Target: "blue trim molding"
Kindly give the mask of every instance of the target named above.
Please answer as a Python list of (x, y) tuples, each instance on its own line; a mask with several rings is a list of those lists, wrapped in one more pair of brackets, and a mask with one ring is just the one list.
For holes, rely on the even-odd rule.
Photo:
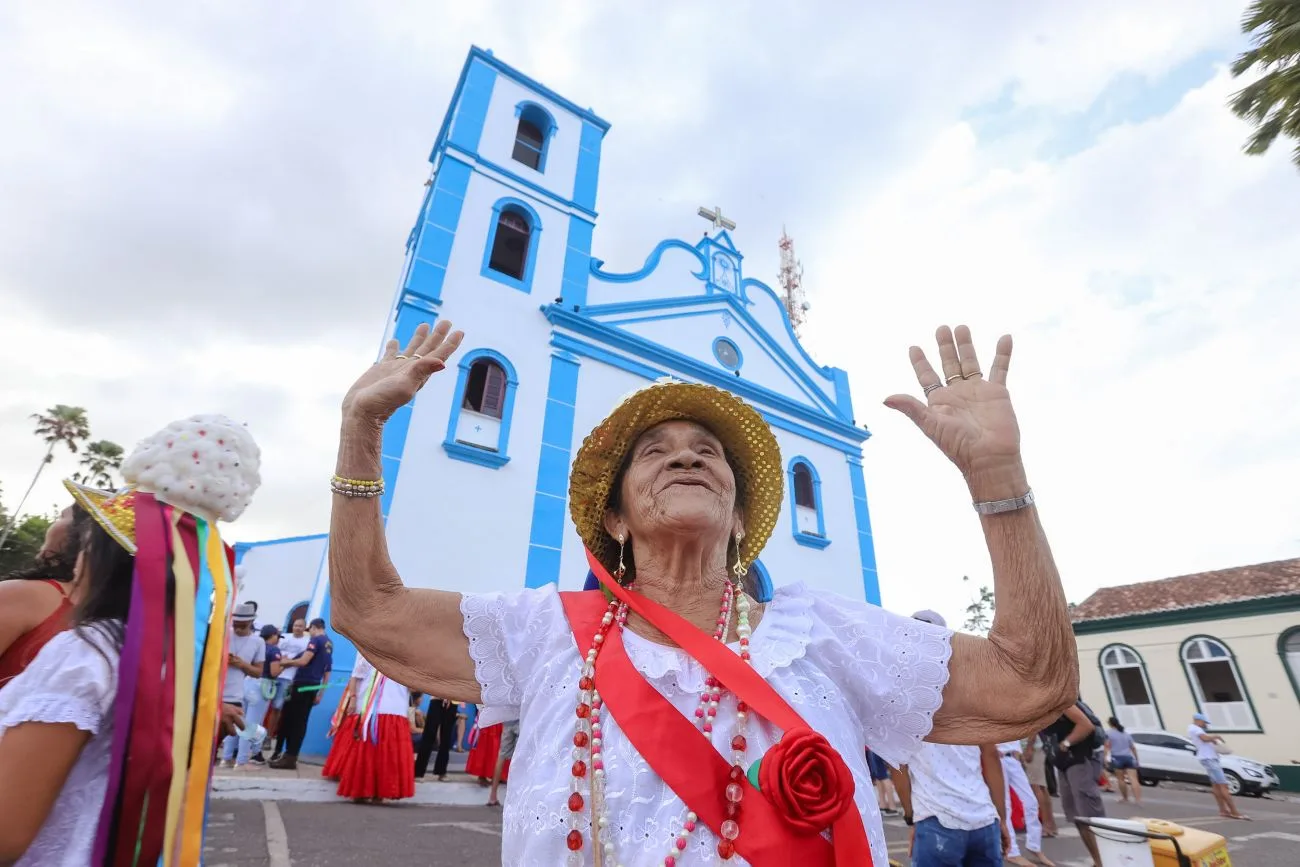
[[(530, 293), (534, 269), (536, 263), (542, 230), (542, 225), (538, 212), (520, 198), (505, 197), (500, 199), (494, 204), (482, 261), (481, 276), (490, 279), (526, 293)], [(516, 278), (491, 268), (490, 262), (502, 212), (507, 210), (516, 213), (528, 223), (530, 231), (524, 266), (523, 278)]]
[[(805, 546), (824, 550), (831, 542), (826, 536), (823, 503), (819, 474), (810, 460), (802, 455), (797, 455), (789, 461), (787, 469), (788, 478), (787, 482), (793, 535), (798, 544)], [(806, 467), (811, 477), (813, 487), (814, 507), (817, 519), (817, 529), (816, 534), (802, 531), (799, 526), (797, 508), (795, 497), (795, 469), (801, 465)]]
[(570, 216), (561, 284), (561, 297), (564, 303), (581, 307), (586, 305), (590, 273), (591, 249), (594, 225), (576, 216)]
[(596, 201), (602, 140), (608, 126), (601, 127), (589, 119), (584, 119), (580, 136), (578, 160), (576, 169), (573, 199), (576, 205), (594, 213)]
[(867, 601), (877, 605), (881, 604), (879, 583), (862, 461), (860, 453), (856, 455), (851, 454), (846, 457), (849, 469), (865, 597)]
[[(713, 355), (720, 365), (729, 370), (735, 371), (739, 372), (743, 365), (743, 354), (737, 344), (731, 339), (724, 337), (718, 337), (713, 341), (712, 346)], [(729, 347), (735, 355), (736, 359), (735, 363), (730, 363), (723, 359), (719, 347), (723, 345)]]
[(558, 582), (565, 525), (568, 486), (576, 408), (579, 362), (575, 355), (562, 350), (552, 352), (542, 432), (542, 439), (525, 575), (525, 586), (531, 588)]
[[(444, 449), (451, 458), (497, 469), (509, 462), (508, 445), (514, 405), (518, 384), (518, 378), (514, 367), (504, 355), (494, 349), (480, 348), (464, 354), (458, 366), (458, 378), (450, 410), (446, 438), (443, 443)], [(455, 437), (463, 405), (470, 370), (475, 362), (485, 358), (496, 362), (506, 374), (506, 383), (502, 415), (500, 421), (497, 448), (493, 450), (460, 442)]]

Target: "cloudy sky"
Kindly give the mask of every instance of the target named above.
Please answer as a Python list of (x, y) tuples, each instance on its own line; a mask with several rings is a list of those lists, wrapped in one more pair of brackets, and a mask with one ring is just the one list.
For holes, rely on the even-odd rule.
[[(1011, 384), (1022, 421), (1026, 459), (1070, 598), (1079, 602), (1096, 587), (1300, 555), (1300, 345), (1294, 337), (1300, 318), (1300, 176), (1281, 153), (1250, 159), (1239, 152), (1248, 130), (1224, 106), (1235, 84), (1224, 68), (1245, 43), (1237, 27), (1245, 0), (1093, 0), (1089, 3), (749, 3), (706, 12), (663, 3), (644, 13), (574, 0), (546, 4), (440, 3), (5, 4), (0, 21), (0, 119), (0, 481), (12, 505), (42, 455), (28, 415), (58, 402), (86, 407), (96, 436), (130, 445), (173, 417), (214, 410), (248, 420), (264, 449), (264, 490), (229, 536), (246, 540), (323, 531), (340, 395), (373, 355), (428, 169), (426, 158), (469, 45), (478, 44), (613, 122), (604, 146), (595, 255), (630, 271), (662, 237), (695, 237), (698, 204), (719, 204), (737, 221), (748, 274), (774, 282), (781, 225), (795, 236), (813, 308), (804, 341), (818, 361), (850, 370), (858, 418), (874, 432), (865, 453), (885, 605), (897, 609), (934, 606), (955, 618), (990, 567), (959, 476), (882, 398), (913, 387), (906, 349), (944, 323), (968, 322), (986, 352), (1003, 330), (1017, 337)], [(57, 480), (76, 464), (63, 454), (32, 495), (36, 509), (63, 503)]]

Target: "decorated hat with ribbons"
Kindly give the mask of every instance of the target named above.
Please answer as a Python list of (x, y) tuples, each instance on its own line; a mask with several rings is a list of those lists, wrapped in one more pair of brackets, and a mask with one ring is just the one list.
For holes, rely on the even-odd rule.
[(173, 423), (139, 444), (121, 467), (126, 487), (112, 493), (69, 481), (64, 484), (103, 530), (135, 558), (129, 610), (121, 651), (108, 788), (99, 819), (92, 864), (98, 867), (144, 864), (185, 865), (201, 863), (202, 836), (227, 657), (226, 642), (233, 598), (234, 552), (222, 541), (216, 521), (236, 519), (244, 510), (260, 483), (260, 451), (246, 427), (220, 415), (201, 415)]

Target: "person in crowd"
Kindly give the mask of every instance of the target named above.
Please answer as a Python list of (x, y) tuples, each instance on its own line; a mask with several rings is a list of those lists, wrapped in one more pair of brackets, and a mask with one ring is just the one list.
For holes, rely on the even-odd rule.
[(422, 740), (416, 755), (415, 770), (416, 777), (422, 779), (427, 771), (429, 758), (436, 746), (436, 757), (434, 765), (434, 775), (439, 782), (445, 782), (454, 738), (456, 719), (456, 703), (450, 700), (431, 697)]
[(1216, 744), (1226, 744), (1222, 736), (1211, 734), (1207, 731), (1210, 721), (1206, 715), (1198, 712), (1193, 715), (1192, 721), (1187, 730), (1187, 735), (1196, 747), (1196, 757), (1208, 775), (1214, 797), (1221, 815), (1228, 818), (1246, 820), (1250, 818), (1238, 810), (1229, 790), (1227, 778), (1222, 768)]
[[(1012, 345), (1004, 335), (985, 378), (968, 328), (941, 328), (936, 336), (943, 373), (936, 372), (918, 346), (909, 349), (918, 395), (892, 395), (886, 404), (904, 414), (963, 472), (990, 551), (997, 611), (989, 638), (964, 635), (799, 583), (783, 583), (766, 603), (744, 593), (744, 580), (783, 514), (785, 467), (775, 433), (757, 409), (720, 387), (669, 380), (650, 383), (620, 402), (588, 435), (571, 462), (567, 503), (601, 590), (559, 593), (555, 584), (509, 593), (465, 594), (403, 584), (384, 543), (381, 458), (383, 424), (445, 366), (462, 338), (445, 319), (417, 329), (404, 352), (394, 340), (345, 395), (328, 552), (333, 625), (393, 677), (432, 695), (475, 702), (521, 724), (505, 813), (502, 861), (557, 864), (601, 850), (609, 863), (648, 861), (695, 847), (761, 864), (840, 859), (840, 863), (888, 862), (883, 828), (868, 781), (864, 743), (893, 767), (910, 762), (924, 741), (996, 744), (1051, 719), (1077, 695), (1078, 661), (1063, 592), (1021, 462), (1018, 426), (1005, 383)], [(836, 784), (797, 788), (815, 801), (809, 813), (783, 801), (772, 777), (813, 757)], [(527, 816), (562, 816), (543, 834)], [(802, 635), (801, 653), (791, 654), (780, 635)], [(757, 788), (745, 776), (762, 759)], [(723, 805), (745, 801), (733, 819)], [(618, 726), (598, 728), (609, 714)]]
[(25, 669), (49, 640), (69, 626), (73, 606), (67, 595), (85, 525), (86, 512), (75, 503), (64, 509), (47, 530), (42, 546), (31, 567), (7, 575), (0, 583), (0, 689)]
[(140, 443), (120, 468), (127, 487), (113, 494), (69, 482), (65, 485), (88, 515), (72, 592), (75, 603), (72, 628), (56, 635), (0, 694), (0, 863), (31, 867), (90, 865), (113, 867), (154, 863), (197, 864), (201, 858), (206, 798), (220, 725), (240, 723), (239, 711), (221, 703), (233, 585), (230, 564), (234, 553), (222, 541), (216, 522), (240, 516), (259, 484), (259, 450), (244, 426), (220, 416), (197, 416), (171, 425)]
[[(424, 694), (417, 692), (411, 692), (408, 713), (413, 749), (417, 747), (421, 740), (425, 729), (427, 717), (421, 709)], [(423, 775), (417, 774), (415, 778), (419, 779)], [(418, 767), (418, 753), (416, 759)]]
[[(911, 829), (909, 852), (914, 867), (943, 867), (948, 864), (963, 867), (999, 867), (1010, 843), (1004, 815), (1004, 779), (998, 750), (994, 745), (964, 746), (924, 742), (911, 760), (890, 771), (903, 812), (904, 821)], [(945, 619), (937, 612), (926, 610), (913, 614), (913, 619), (942, 627), (946, 626)]]
[(342, 744), (334, 767), (338, 778), (337, 794), (358, 803), (373, 803), (414, 797), (414, 754), (411, 741), (409, 716), (410, 694), (406, 687), (386, 677), (358, 653), (350, 682), (354, 724), (336, 733), (336, 741)]
[(493, 807), (501, 806), (498, 796), (499, 785), (502, 781), (506, 766), (512, 761), (519, 738), (519, 720), (511, 720), (503, 723), (499, 749), (490, 785), (488, 800), (486, 806)]
[(890, 774), (889, 766), (878, 756), (871, 752), (868, 747), (867, 754), (868, 766), (876, 793), (878, 806), (882, 815), (894, 815), (899, 812), (897, 797)]
[[(1009, 839), (1006, 860), (1010, 864), (1025, 865), (1034, 863), (1055, 867), (1042, 851), (1043, 826), (1040, 819), (1038, 802), (1025, 770), (1021, 741), (1010, 741), (998, 745), (1005, 783), (1005, 826)], [(1021, 855), (1015, 828), (1012, 823), (1012, 792), (1020, 802), (1024, 818), (1026, 837), (1025, 848), (1029, 855), (1028, 860)]]
[(452, 750), (456, 752), (464, 752), (463, 746), (465, 737), (468, 714), (468, 704), (464, 702), (458, 702), (456, 705), (457, 710), (455, 727)]
[(1022, 740), (1022, 753), (1027, 777), (1033, 790), (1038, 807), (1043, 837), (1054, 838), (1058, 835), (1052, 799), (1048, 786), (1047, 775), (1048, 762), (1041, 746), (1039, 736), (1036, 734)]
[[(266, 664), (266, 645), (261, 636), (252, 632), (256, 614), (254, 606), (249, 603), (241, 603), (234, 611), (228, 643), (228, 666), (222, 698), (224, 702), (241, 708), (249, 727), (249, 734), (255, 733), (266, 710), (266, 701), (262, 698), (261, 677)], [(260, 752), (261, 738), (254, 743), (253, 737), (230, 735), (224, 739), (221, 752), (222, 766), (229, 768), (245, 768), (255, 745)]]
[(352, 748), (359, 719), (359, 711), (356, 704), (356, 694), (358, 686), (358, 678), (362, 677), (365, 670), (361, 665), (359, 655), (352, 674), (348, 680), (332, 718), (328, 732), (330, 747), (322, 771), (322, 777), (336, 781), (340, 778), (345, 758)]
[(1057, 780), (1062, 807), (1067, 820), (1075, 823), (1080, 835), (1096, 867), (1101, 867), (1101, 860), (1095, 837), (1091, 828), (1077, 820), (1102, 817), (1106, 815), (1099, 784), (1102, 768), (1097, 752), (1100, 746), (1100, 738), (1093, 723), (1077, 702), (1041, 733), (1048, 747), (1051, 760), (1058, 773)]
[(1139, 759), (1137, 748), (1131, 735), (1125, 731), (1124, 726), (1113, 716), (1108, 719), (1108, 736), (1105, 748), (1106, 764), (1114, 775), (1122, 801), (1127, 802), (1130, 787), (1136, 804), (1141, 804), (1141, 789), (1138, 769)]
[[(469, 736), (470, 748), (466, 761), (465, 773), (475, 777), (481, 786), (489, 788), (496, 769), (504, 725), (499, 722), (482, 727), (480, 718), (477, 718)], [(508, 782), (511, 762), (507, 761), (501, 771), (500, 778), (501, 782)]]
[[(281, 693), (279, 676), (283, 668), (281, 660), (282, 654), (279, 645), (281, 634), (278, 628), (271, 624), (265, 624), (258, 631), (265, 645), (265, 657), (257, 688), (261, 693), (260, 714), (249, 721), (253, 726), (264, 721), (269, 733), (273, 717), (277, 714), (276, 710), (271, 709)], [(265, 742), (253, 745), (250, 761), (265, 765), (266, 759), (262, 752), (269, 745)]]
[(327, 686), (332, 665), (332, 642), (327, 638), (325, 621), (319, 617), (312, 620), (309, 627), (310, 638), (307, 649), (296, 658), (282, 663), (286, 667), (291, 666), (297, 669), (290, 694), (285, 703), (280, 724), (284, 743), (283, 752), (269, 763), (270, 767), (282, 770), (296, 770), (299, 751), (305, 738), (312, 710), (322, 699)]
[(308, 632), (305, 618), (295, 618), (290, 625), (290, 634), (282, 636), (279, 643), (281, 654), (281, 670), (277, 678), (276, 693), (271, 702), (271, 723), (268, 727), (268, 739), (274, 743), (271, 761), (278, 761), (283, 754), (286, 738), (281, 722), (284, 708), (299, 668), (289, 663), (302, 655), (307, 649), (312, 637)]

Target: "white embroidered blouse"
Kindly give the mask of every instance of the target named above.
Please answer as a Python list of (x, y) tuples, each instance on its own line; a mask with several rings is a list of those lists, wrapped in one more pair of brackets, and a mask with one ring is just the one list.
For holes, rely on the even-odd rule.
[(83, 867), (90, 863), (101, 808), (106, 794), (113, 734), (112, 711), (117, 689), (117, 652), (99, 634), (87, 629), (90, 640), (75, 631), (66, 631), (49, 640), (26, 670), (0, 690), (0, 741), (8, 730), (27, 722), (70, 723), (92, 735), (82, 750), (39, 833), (15, 867)]
[[(856, 803), (863, 816), (876, 866), (888, 865), (886, 843), (864, 751), (867, 746), (893, 766), (909, 762), (930, 730), (947, 680), (951, 631), (885, 611), (875, 606), (795, 584), (778, 588), (751, 637), (751, 664), (804, 719), (839, 751), (854, 775)], [(575, 716), (581, 660), (557, 591), (549, 587), (506, 594), (465, 594), (460, 607), (488, 717), (520, 720), (520, 736), (512, 764), (503, 820), (502, 864), (591, 864), (590, 814), (584, 814), (579, 826), (586, 846), (582, 860), (570, 860), (566, 842)], [(612, 715), (602, 719), (606, 793), (618, 860), (627, 867), (658, 865), (685, 821), (686, 806), (634, 752)], [(692, 714), (707, 675), (703, 667), (679, 649), (658, 645), (625, 630), (624, 639), (630, 659), (641, 674), (684, 715)], [(723, 863), (716, 853), (718, 838), (701, 823), (690, 836), (683, 865), (748, 863), (738, 855)], [(750, 716), (746, 765), (758, 759), (783, 734), (763, 719)], [(724, 694), (711, 737), (728, 761), (736, 713), (736, 697)]]

